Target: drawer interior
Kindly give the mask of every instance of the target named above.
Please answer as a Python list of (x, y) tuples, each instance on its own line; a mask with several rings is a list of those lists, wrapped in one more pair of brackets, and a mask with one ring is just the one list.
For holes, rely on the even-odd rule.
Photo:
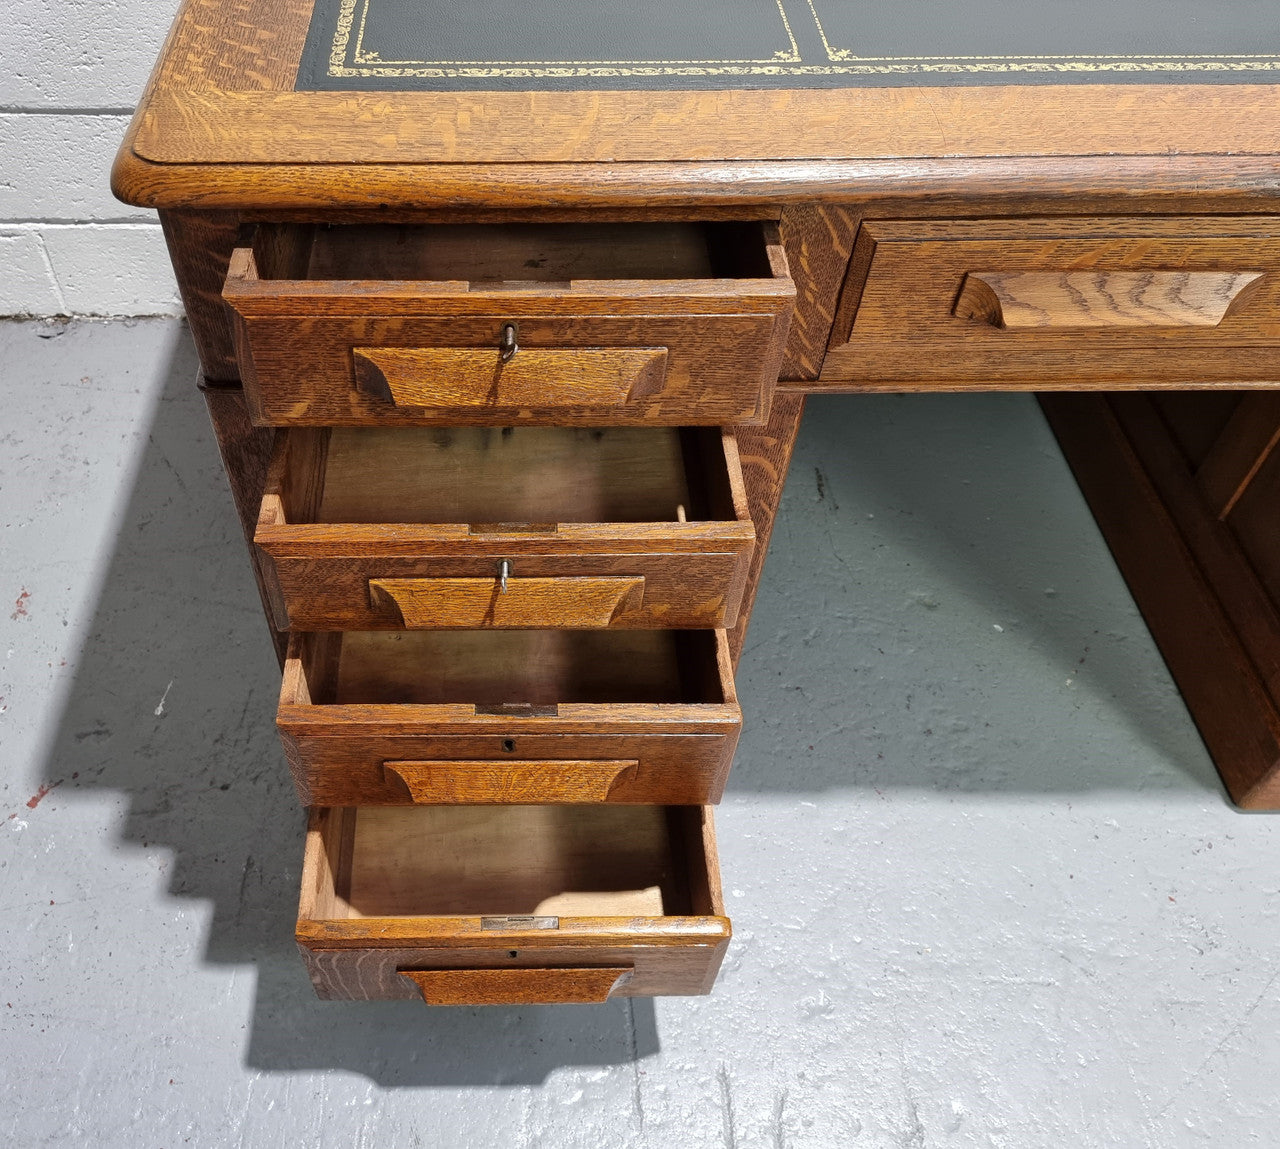
[(558, 704), (721, 704), (727, 702), (717, 660), (716, 631), (510, 630), (422, 631), (333, 632), (309, 634), (299, 640), (302, 700), (316, 706), (469, 704), (515, 714), (553, 710)]
[(584, 223), (445, 225), (262, 225), (256, 230), (253, 251), (260, 280), (360, 281), (365, 280), (469, 282), (473, 291), (493, 285), (567, 286), (575, 280), (773, 279), (760, 223), (734, 222), (690, 223)]
[(312, 905), (303, 907), (303, 917), (323, 918), (546, 915), (573, 917), (656, 917), (718, 914), (699, 807), (623, 806), (530, 806), (440, 807), (362, 807), (314, 811), (308, 852), (323, 854), (308, 861), (316, 875)]
[(395, 428), (360, 427), (289, 430), (283, 433), (267, 494), (278, 493), (284, 523), (460, 523), (509, 529), (522, 523), (553, 530), (556, 523), (619, 522), (735, 521), (738, 515), (722, 434), (717, 428), (612, 427), (608, 428), (533, 427)]

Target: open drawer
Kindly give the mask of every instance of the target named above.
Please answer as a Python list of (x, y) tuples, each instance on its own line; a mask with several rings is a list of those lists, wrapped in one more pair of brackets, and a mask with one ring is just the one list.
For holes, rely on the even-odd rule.
[(680, 224), (661, 223), (323, 226), (259, 225), (251, 245), (234, 251), (222, 294), (235, 315), (237, 357), (252, 416), (268, 424), (581, 423), (714, 424), (763, 421), (767, 416), (796, 295), (775, 223), (708, 222)]
[(733, 434), (718, 428), (294, 428), (278, 432), (254, 540), (267, 556), (277, 626), (283, 630), (528, 627), (730, 628), (736, 621), (755, 538)]
[(742, 724), (724, 631), (493, 631), (297, 632), (290, 638), (277, 721), (303, 805), (343, 805), (463, 803), (646, 803), (695, 804), (719, 801)]
[(466, 1005), (599, 1002), (615, 996), (709, 993), (732, 932), (724, 913), (711, 811), (697, 807), (583, 807), (511, 806), (485, 808), (313, 809), (310, 814), (296, 937), (320, 998), (366, 1000), (422, 997), (429, 1004)]

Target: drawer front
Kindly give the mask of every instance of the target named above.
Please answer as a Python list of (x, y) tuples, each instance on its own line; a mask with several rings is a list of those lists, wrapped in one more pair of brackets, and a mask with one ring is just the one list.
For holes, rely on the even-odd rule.
[(1146, 219), (871, 221), (861, 227), (821, 383), (891, 388), (1031, 388), (1187, 386), (1276, 382), (1280, 330), (1280, 219), (1184, 218)]
[(724, 909), (711, 811), (700, 807), (639, 808), (633, 811), (575, 811), (525, 806), (495, 813), (455, 810), (392, 812), (323, 808), (311, 810), (296, 936), (319, 997), (340, 1000), (421, 999), (430, 1004), (509, 1004), (598, 1002), (616, 996), (707, 993), (714, 981), (731, 934)]
[[(480, 555), (352, 556), (337, 558), (276, 557), (271, 564), (282, 613), (276, 623), (283, 629), (322, 630), (532, 628), (628, 628), (663, 629), (732, 628), (737, 618), (751, 547), (729, 552), (698, 553), (680, 549), (680, 539), (667, 540), (668, 553), (580, 554), (570, 545), (566, 554), (524, 553), (528, 539), (489, 540)], [(510, 574), (504, 591), (498, 569), (504, 561)]]
[(284, 672), (277, 722), (303, 805), (536, 802), (701, 803), (719, 801), (742, 725), (725, 632), (416, 631), (293, 633)]
[[(435, 628), (726, 628), (735, 623), (755, 542), (734, 435), (708, 428), (513, 429), (456, 428), (447, 430), (283, 430), (278, 433), (254, 539), (266, 560), (277, 626), (282, 630), (357, 630)], [(613, 521), (582, 521), (612, 515)]]
[[(489, 250), (501, 244), (477, 228), (475, 264), (431, 261), (432, 230), (364, 229), (374, 250), (366, 258), (336, 259), (324, 249), (333, 237), (305, 229), (263, 229), (252, 248), (236, 249), (223, 293), (234, 314), (238, 361), (252, 414), (257, 423), (327, 425), (414, 424), (688, 424), (757, 423), (766, 419), (796, 296), (775, 224), (734, 225), (731, 254), (698, 260), (650, 258), (642, 251), (632, 273), (624, 251), (616, 264), (580, 250), (521, 260), (514, 249), (504, 262)], [(423, 274), (462, 276), (456, 280), (374, 278), (375, 273), (419, 274), (383, 248), (421, 243)], [(655, 243), (687, 244), (703, 234), (694, 224), (681, 229), (637, 225)], [(316, 278), (337, 269), (354, 278)], [(727, 245), (703, 242), (703, 255)], [(282, 246), (302, 252), (282, 258)], [(577, 272), (617, 277), (585, 279)]]
[(313, 737), (282, 726), (282, 740), (302, 806), (445, 804), (612, 803), (700, 805), (720, 802), (736, 746), (737, 729), (698, 734), (646, 733), (545, 734), (530, 730), (531, 722), (499, 724), (493, 734), (457, 735)]
[(327, 1000), (422, 1000), (427, 1004), (452, 1005), (581, 1004), (606, 1001), (609, 997), (700, 995), (710, 993), (729, 941), (727, 930), (701, 940), (676, 945), (628, 944), (620, 940), (602, 946), (586, 942), (549, 948), (526, 944), (524, 938), (508, 938), (514, 948), (488, 949), (323, 947), (300, 942), (300, 949), (318, 997)]

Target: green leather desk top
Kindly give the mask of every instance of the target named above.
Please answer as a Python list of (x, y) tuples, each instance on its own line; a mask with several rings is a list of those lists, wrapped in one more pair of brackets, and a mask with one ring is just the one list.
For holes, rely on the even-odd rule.
[(799, 88), (858, 86), (1092, 82), (1276, 82), (1280, 77), (1280, 0), (756, 0), (317, 0), (295, 84), (296, 90), (529, 90)]

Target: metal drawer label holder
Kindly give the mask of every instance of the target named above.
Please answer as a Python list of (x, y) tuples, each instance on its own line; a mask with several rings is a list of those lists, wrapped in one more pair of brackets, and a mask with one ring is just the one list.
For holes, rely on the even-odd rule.
[(481, 929), (485, 931), (542, 930), (557, 930), (559, 926), (559, 918), (554, 916), (531, 916), (510, 915), (506, 916), (481, 917)]

